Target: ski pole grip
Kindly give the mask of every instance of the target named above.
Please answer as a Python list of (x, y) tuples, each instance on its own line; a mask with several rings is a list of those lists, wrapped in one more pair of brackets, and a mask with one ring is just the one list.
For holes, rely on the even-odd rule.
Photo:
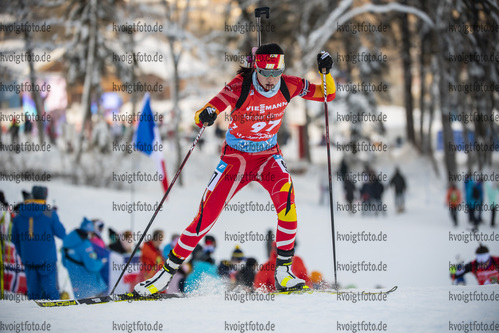
[(268, 7), (260, 7), (255, 9), (255, 17), (259, 18), (262, 15), (260, 14), (265, 14), (267, 19), (269, 19), (270, 13), (270, 8)]
[(322, 68), (321, 70), (322, 74), (326, 74), (326, 68)]

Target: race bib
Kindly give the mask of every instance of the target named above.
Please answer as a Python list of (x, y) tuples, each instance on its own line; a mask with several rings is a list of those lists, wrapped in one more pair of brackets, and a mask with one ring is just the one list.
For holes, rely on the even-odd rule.
[(207, 188), (209, 191), (213, 191), (213, 190), (220, 179), (223, 173), (226, 169), (227, 165), (228, 164), (220, 160), (220, 162), (217, 166), (208, 184)]

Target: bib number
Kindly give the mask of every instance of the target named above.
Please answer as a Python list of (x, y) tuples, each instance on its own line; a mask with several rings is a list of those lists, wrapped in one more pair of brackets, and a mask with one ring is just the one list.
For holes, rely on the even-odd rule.
[(274, 128), (280, 123), (281, 119), (277, 120), (275, 120), (267, 122), (258, 122), (252, 125), (252, 129), (251, 132), (256, 133), (257, 133), (266, 128), (265, 131), (268, 132), (269, 132)]

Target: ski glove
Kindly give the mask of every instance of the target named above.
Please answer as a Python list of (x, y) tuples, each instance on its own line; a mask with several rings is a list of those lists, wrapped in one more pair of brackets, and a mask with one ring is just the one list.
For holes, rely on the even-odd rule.
[(202, 124), (206, 126), (212, 126), (217, 117), (217, 113), (215, 108), (208, 106), (199, 114), (199, 119)]
[(320, 51), (322, 52), (317, 55), (318, 68), (320, 73), (322, 73), (322, 68), (325, 68), (326, 70), (326, 74), (328, 74), (333, 64), (333, 60), (329, 53), (325, 51)]

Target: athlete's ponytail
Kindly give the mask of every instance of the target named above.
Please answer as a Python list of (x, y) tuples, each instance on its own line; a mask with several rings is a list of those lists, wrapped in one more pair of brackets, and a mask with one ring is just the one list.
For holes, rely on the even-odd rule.
[(240, 66), (237, 72), (237, 74), (241, 74), (243, 77), (244, 78), (248, 76), (248, 75), (252, 75), (253, 71), (254, 73), (254, 68), (250, 67), (248, 67)]

